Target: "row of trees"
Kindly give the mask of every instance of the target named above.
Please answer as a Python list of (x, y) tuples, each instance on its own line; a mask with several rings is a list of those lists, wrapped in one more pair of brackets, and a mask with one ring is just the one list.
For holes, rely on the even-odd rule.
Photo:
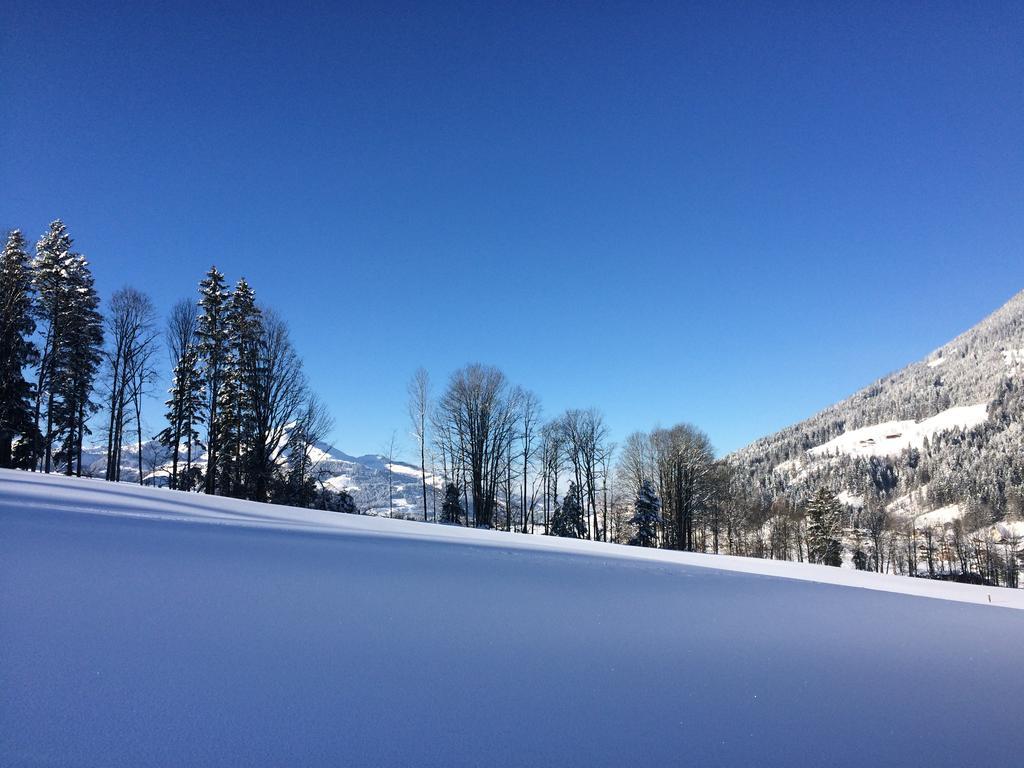
[(19, 230), (9, 233), (0, 262), (0, 308), (2, 312), (2, 340), (0, 344), (0, 466), (38, 467), (47, 473), (60, 464), (68, 474), (81, 473), (84, 439), (90, 432), (88, 422), (98, 405), (94, 398), (95, 380), (102, 361), (103, 323), (99, 310), (100, 302), (87, 260), (73, 249), (73, 242), (62, 222), (54, 221), (36, 244), (34, 258), (29, 256), (27, 243)]
[(83, 465), (84, 439), (98, 423), (104, 434), (102, 476), (111, 481), (125, 480), (126, 448), (134, 442), (137, 480), (145, 480), (143, 405), (158, 378), (158, 356), (163, 336), (172, 372), (165, 427), (156, 437), (170, 466), (165, 480), (170, 487), (256, 500), (329, 507), (352, 512), (351, 498), (317, 484), (318, 477), (310, 457), (310, 447), (325, 438), (333, 425), (327, 410), (309, 386), (283, 320), (271, 310), (260, 306), (244, 277), (230, 290), (223, 274), (213, 267), (200, 283), (198, 301), (182, 300), (172, 308), (161, 335), (156, 307), (146, 294), (129, 286), (114, 292), (103, 316), (87, 261), (77, 252), (63, 222), (55, 221), (38, 242), (32, 258), (19, 230), (9, 233), (0, 263), (0, 298), (2, 313), (0, 345), (0, 466), (82, 475), (97, 471)]
[(474, 363), (453, 373), (444, 391), (434, 400), (429, 395), (429, 376), (421, 368), (410, 383), (410, 419), (421, 457), (424, 519), (437, 519), (437, 491), (443, 486), (442, 521), (531, 533), (540, 525), (545, 532), (554, 529), (572, 531), (575, 537), (609, 541), (611, 459), (614, 450), (602, 415), (595, 409), (569, 411), (544, 422), (539, 398), (533, 392), (511, 384), (499, 369)]
[(438, 398), (431, 398), (429, 376), (421, 368), (409, 386), (412, 429), (421, 458), (424, 520), (521, 531), (673, 549), (791, 560), (837, 566), (846, 563), (865, 570), (970, 580), (1017, 586), (1020, 563), (1020, 541), (985, 532), (984, 520), (969, 517), (944, 526), (914, 528), (913, 521), (888, 513), (882, 505), (856, 509), (840, 502), (826, 484), (801, 501), (769, 500), (752, 490), (730, 462), (716, 458), (707, 434), (687, 423), (628, 435), (620, 449), (610, 442), (603, 418), (596, 409), (572, 410), (545, 421), (536, 395), (513, 385), (495, 368), (473, 364), (454, 372)]
[[(32, 256), (20, 231), (9, 234), (0, 263), (0, 465), (74, 474), (95, 473), (95, 466), (85, 466), (84, 439), (97, 425), (103, 435), (102, 475), (112, 481), (145, 477), (143, 405), (158, 378), (160, 346), (166, 347), (172, 376), (165, 418), (149, 475), (164, 474), (171, 488), (354, 512), (351, 497), (328, 490), (310, 451), (332, 429), (329, 414), (309, 386), (283, 320), (260, 303), (243, 277), (230, 289), (224, 275), (212, 267), (199, 284), (198, 300), (183, 299), (172, 308), (163, 329), (150, 297), (130, 287), (114, 292), (103, 316), (89, 267), (59, 220), (38, 241)], [(575, 408), (545, 420), (539, 398), (492, 367), (473, 363), (453, 373), (441, 393), (433, 397), (428, 372), (419, 369), (409, 385), (409, 415), (420, 458), (423, 520), (666, 548), (837, 564), (847, 560), (859, 568), (950, 578), (967, 574), (990, 583), (1017, 584), (1020, 542), (991, 533), (983, 506), (950, 526), (921, 528), (888, 513), (881, 497), (856, 510), (840, 505), (824, 481), (805, 499), (766, 495), (734, 464), (717, 459), (707, 435), (688, 423), (631, 434), (618, 449), (599, 410)], [(1007, 384), (994, 408), (996, 426), (1016, 424), (1021, 402), (1018, 388)], [(890, 466), (879, 462), (868, 473), (874, 488), (896, 487)], [(125, 452), (135, 452), (135, 468), (126, 459)]]

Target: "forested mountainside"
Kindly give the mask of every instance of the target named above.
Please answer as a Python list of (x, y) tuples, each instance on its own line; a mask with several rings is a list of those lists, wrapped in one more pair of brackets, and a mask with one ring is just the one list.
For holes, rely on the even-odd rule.
[(800, 503), (822, 485), (833, 489), (851, 506), (880, 508), (917, 517), (939, 510), (924, 522), (947, 522), (969, 512), (978, 514), (979, 525), (997, 521), (1020, 511), (1024, 468), (1024, 404), (1021, 391), (1024, 368), (1024, 295), (1022, 291), (985, 320), (921, 360), (881, 379), (848, 398), (799, 423), (757, 441), (729, 456), (739, 483), (767, 501), (782, 499)]

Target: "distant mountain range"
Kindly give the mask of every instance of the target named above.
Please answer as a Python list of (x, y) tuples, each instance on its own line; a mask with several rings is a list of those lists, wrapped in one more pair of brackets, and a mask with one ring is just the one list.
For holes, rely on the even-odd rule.
[(918, 525), (942, 525), (971, 514), (970, 529), (1006, 520), (1018, 527), (1024, 498), (1024, 295), (1022, 291), (989, 317), (923, 359), (882, 378), (848, 398), (807, 419), (757, 441), (727, 457), (744, 483), (769, 502), (781, 497), (799, 503), (821, 486), (831, 487), (851, 507), (883, 507), (893, 514), (914, 519)]
[[(351, 456), (325, 444), (320, 444), (310, 451), (315, 471), (321, 483), (333, 490), (345, 490), (352, 494), (359, 509), (366, 514), (422, 519), (422, 485), (419, 467), (397, 460), (390, 463), (390, 485), (388, 457), (377, 455)], [(151, 439), (142, 444), (142, 473), (145, 483), (151, 485), (164, 485), (170, 472), (170, 461), (166, 448)], [(122, 450), (122, 481), (138, 482), (139, 474), (138, 447), (126, 444)], [(101, 477), (105, 471), (105, 450), (101, 447), (92, 447), (85, 451), (83, 462), (85, 474)], [(428, 489), (428, 503), (432, 504), (433, 498)], [(428, 485), (433, 479), (428, 475)]]

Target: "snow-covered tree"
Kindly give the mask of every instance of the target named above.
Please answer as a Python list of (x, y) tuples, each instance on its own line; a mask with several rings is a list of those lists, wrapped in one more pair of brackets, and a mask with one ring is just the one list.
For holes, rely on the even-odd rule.
[[(168, 425), (157, 437), (158, 441), (169, 449), (172, 461), (170, 487), (192, 491), (196, 486), (196, 476), (198, 469), (192, 462), (194, 450), (199, 444), (198, 426), (202, 423), (204, 407), (204, 386), (196, 345), (190, 344), (185, 347), (174, 369), (169, 398), (166, 402), (166, 417)], [(185, 447), (185, 465), (183, 470), (179, 471), (182, 443)]]
[(843, 513), (841, 505), (832, 491), (822, 486), (806, 505), (807, 519), (807, 541), (809, 557), (813, 562), (837, 567), (841, 565), (843, 548), (842, 542), (843, 526)]
[[(0, 467), (24, 466), (37, 439), (37, 429), (32, 405), (33, 386), (25, 377), (25, 371), (38, 361), (38, 352), (31, 339), (35, 329), (33, 314), (31, 275), (26, 242), (19, 230), (10, 231), (0, 259)], [(13, 448), (13, 440), (17, 437), (19, 442), (16, 456)]]
[(35, 257), (32, 262), (33, 284), (37, 295), (36, 316), (43, 331), (43, 349), (39, 366), (35, 416), (37, 424), (45, 416), (41, 450), (35, 452), (45, 473), (50, 471), (56, 459), (66, 461), (65, 470), (70, 474), (74, 472), (73, 464), (77, 460), (79, 474), (83, 438), (87, 430), (87, 419), (96, 406), (91, 398), (95, 375), (100, 362), (103, 333), (98, 297), (87, 262), (81, 254), (71, 252), (72, 240), (62, 222), (58, 220), (53, 222), (37, 244)]
[(205, 480), (205, 491), (212, 495), (219, 488), (217, 475), (220, 425), (219, 418), (219, 408), (221, 403), (225, 369), (229, 353), (229, 333), (227, 317), (229, 295), (223, 275), (214, 265), (199, 285), (200, 298), (199, 303), (200, 313), (197, 323), (197, 349), (206, 386), (206, 402), (204, 418), (207, 430), (207, 466)]

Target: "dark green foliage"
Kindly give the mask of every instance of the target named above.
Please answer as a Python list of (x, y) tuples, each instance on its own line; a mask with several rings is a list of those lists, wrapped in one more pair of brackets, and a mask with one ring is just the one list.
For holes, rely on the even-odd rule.
[(463, 513), (460, 490), (457, 485), (453, 483), (449, 483), (446, 487), (445, 496), (442, 506), (440, 522), (447, 524), (452, 524), (457, 525), (461, 523)]
[(63, 224), (57, 219), (36, 245), (36, 258), (32, 261), (33, 283), (37, 296), (36, 317), (42, 327), (44, 339), (37, 386), (36, 421), (45, 414), (45, 428), (40, 430), (42, 445), (37, 446), (36, 457), (42, 459), (42, 469), (49, 473), (54, 460), (66, 462), (66, 472), (71, 475), (76, 458), (81, 472), (80, 457), (88, 417), (96, 407), (91, 398), (95, 375), (100, 364), (103, 335), (98, 296), (85, 257), (71, 251), (72, 241)]
[(634, 505), (634, 514), (630, 521), (635, 528), (635, 532), (629, 541), (629, 545), (649, 547), (656, 546), (658, 528), (662, 522), (661, 513), (661, 502), (650, 480), (644, 480), (638, 492)]
[(225, 370), (229, 353), (229, 331), (227, 321), (228, 301), (229, 297), (224, 276), (216, 267), (212, 267), (199, 285), (200, 297), (199, 303), (200, 313), (197, 325), (198, 353), (204, 375), (206, 386), (205, 419), (207, 428), (207, 467), (205, 477), (206, 493), (214, 494), (219, 488), (217, 476), (220, 426), (219, 414)]
[(564, 497), (560, 506), (556, 508), (552, 517), (550, 535), (569, 538), (586, 538), (587, 532), (579, 490), (575, 483), (570, 483), (569, 489)]
[[(184, 350), (174, 369), (170, 397), (166, 402), (168, 427), (159, 433), (156, 439), (170, 450), (172, 461), (171, 487), (192, 490), (195, 479), (192, 462), (194, 449), (199, 446), (199, 435), (197, 427), (202, 423), (204, 404), (204, 387), (197, 348), (190, 344)], [(186, 447), (184, 468), (179, 473), (179, 462), (182, 442)]]
[[(26, 369), (38, 362), (38, 352), (31, 339), (36, 327), (32, 312), (31, 275), (26, 243), (20, 231), (14, 230), (9, 235), (0, 260), (0, 467), (23, 467), (31, 464), (31, 449), (38, 441), (37, 430), (33, 409), (33, 386), (25, 377)], [(18, 448), (14, 448), (14, 439), (18, 438)]]

